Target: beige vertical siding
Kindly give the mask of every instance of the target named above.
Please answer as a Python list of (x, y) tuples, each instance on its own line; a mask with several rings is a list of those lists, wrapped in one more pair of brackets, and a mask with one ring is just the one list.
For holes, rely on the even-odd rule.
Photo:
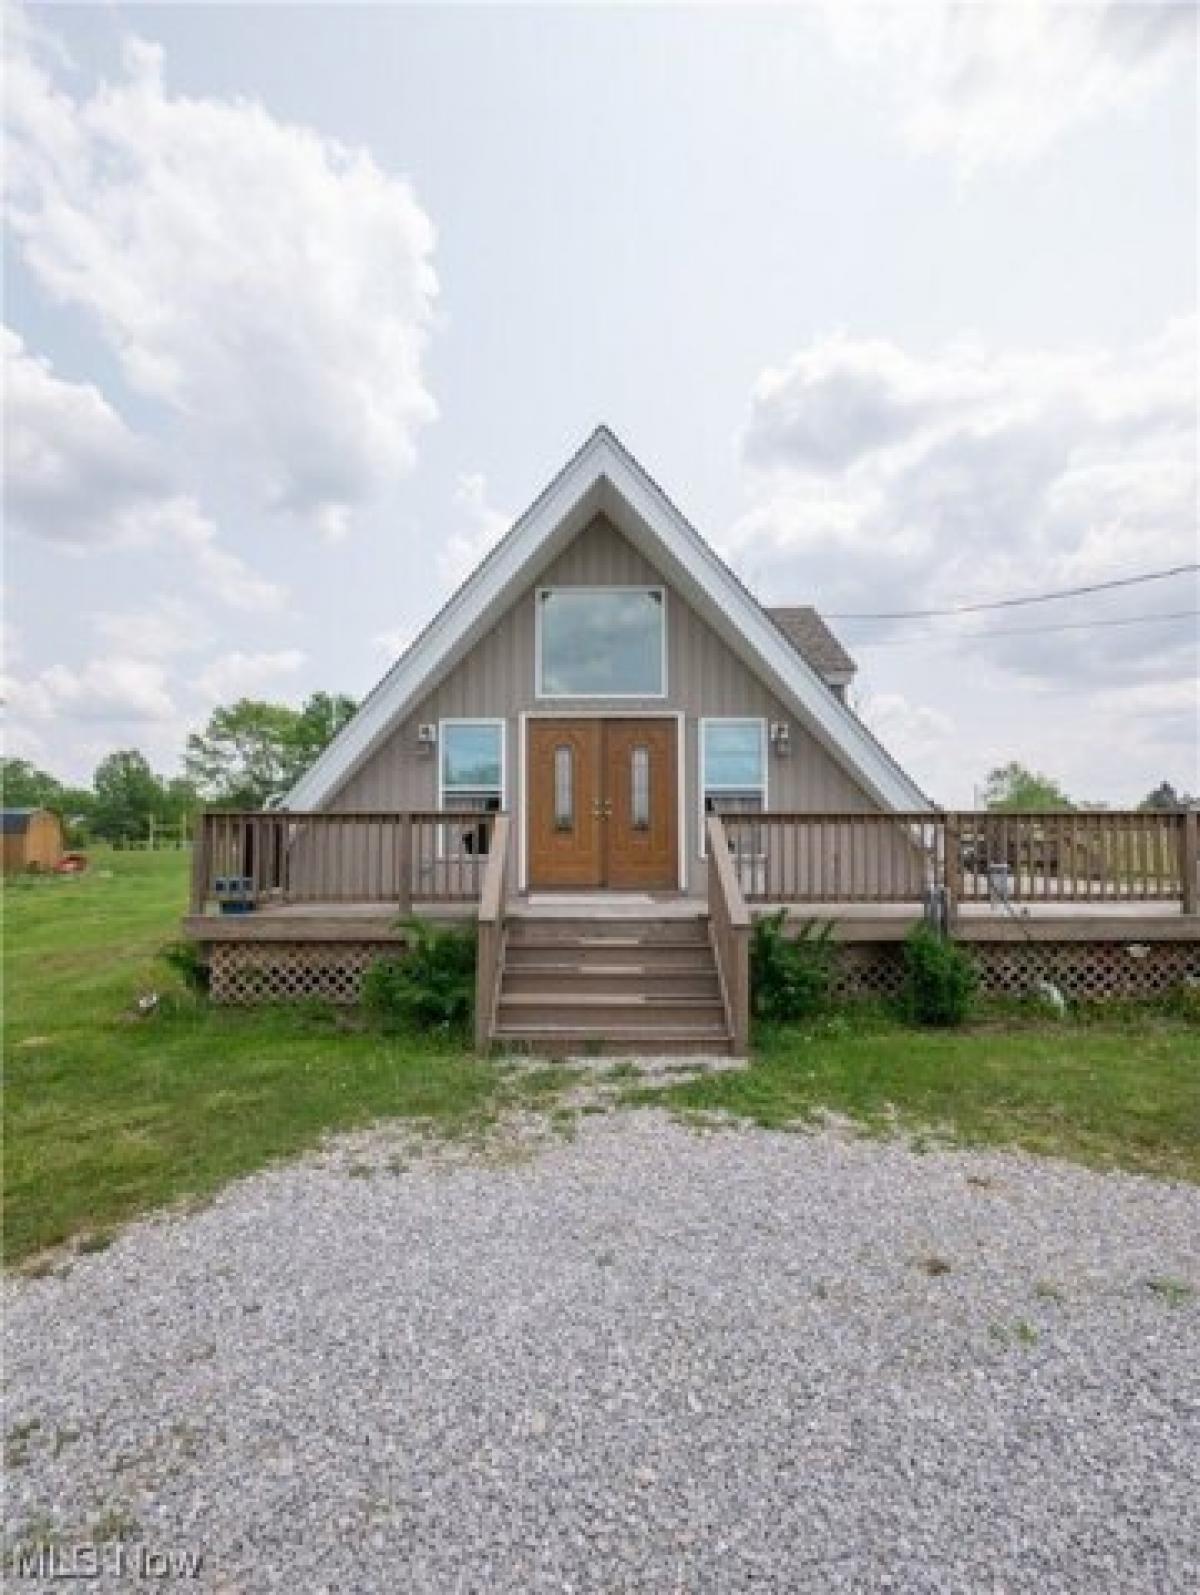
[(534, 594), (537, 586), (662, 584), (662, 577), (608, 520), (597, 517), (528, 588), (499, 621), (343, 786), (327, 806), (350, 811), (436, 807), (438, 799), (437, 756), (417, 745), (417, 725), (446, 718), (503, 718), (506, 723), (506, 796), (508, 809), (519, 814), (519, 713), (528, 710), (637, 712), (671, 710), (685, 713), (685, 805), (689, 888), (701, 892), (697, 781), (698, 719), (703, 716), (745, 716), (790, 722), (792, 750), (788, 758), (768, 757), (769, 808), (800, 811), (874, 809), (878, 806), (802, 727), (694, 610), (672, 590), (668, 592), (668, 696), (663, 699), (539, 703), (534, 694)]

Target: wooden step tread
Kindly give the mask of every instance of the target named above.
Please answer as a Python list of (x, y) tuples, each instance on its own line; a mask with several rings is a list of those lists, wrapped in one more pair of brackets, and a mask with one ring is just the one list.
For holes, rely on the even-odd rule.
[(552, 947), (556, 949), (581, 950), (633, 948), (651, 950), (671, 950), (706, 951), (711, 949), (707, 938), (680, 937), (604, 936), (575, 935), (558, 937), (539, 937), (533, 938), (515, 937), (509, 932), (508, 946), (515, 950)]
[(638, 962), (596, 962), (580, 963), (572, 960), (532, 963), (506, 961), (505, 972), (519, 973), (523, 978), (577, 974), (584, 979), (619, 976), (666, 981), (684, 977), (691, 978), (716, 973), (715, 963), (711, 959), (689, 965), (673, 965), (649, 964)]
[(650, 1005), (655, 1007), (704, 1008), (723, 1007), (719, 996), (680, 996), (638, 993), (612, 993), (589, 991), (555, 991), (551, 993), (509, 993), (501, 990), (501, 1007), (545, 1006), (549, 1002), (558, 1006), (610, 1008), (640, 1005)]
[(627, 1042), (640, 1040), (650, 1046), (659, 1041), (699, 1041), (729, 1043), (731, 1036), (726, 1026), (681, 1026), (654, 1028), (639, 1026), (608, 1026), (601, 1028), (593, 1026), (546, 1024), (524, 1024), (495, 1027), (492, 1038), (497, 1041), (528, 1040), (582, 1040), (595, 1039)]

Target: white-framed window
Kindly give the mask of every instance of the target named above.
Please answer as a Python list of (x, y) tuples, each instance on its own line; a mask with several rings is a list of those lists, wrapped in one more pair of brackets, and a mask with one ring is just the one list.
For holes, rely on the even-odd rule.
[[(439, 781), (438, 807), (443, 810), (500, 812), (506, 805), (506, 722), (501, 719), (444, 719), (439, 722), (438, 745)], [(487, 853), (488, 836), (484, 826), (467, 826), (461, 829), (445, 826), (439, 849), (445, 857), (460, 853)]]
[(535, 691), (538, 699), (655, 699), (667, 696), (666, 590), (655, 586), (540, 588), (535, 593)]
[(699, 723), (698, 754), (698, 789), (700, 796), (700, 854), (706, 853), (705, 818), (709, 813), (737, 815), (766, 812), (767, 806), (767, 724), (764, 718), (702, 718)]

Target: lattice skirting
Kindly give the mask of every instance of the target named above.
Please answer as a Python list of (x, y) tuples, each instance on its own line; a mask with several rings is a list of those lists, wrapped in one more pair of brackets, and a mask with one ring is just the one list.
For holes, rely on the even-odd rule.
[(358, 1003), (364, 972), (377, 957), (398, 953), (395, 943), (337, 943), (213, 944), (210, 959), (210, 995), (216, 1003), (242, 1005), (316, 999), (347, 1007)]
[[(1160, 998), (1186, 980), (1200, 980), (1200, 942), (1125, 943), (1124, 942), (963, 943), (975, 963), (984, 995), (1016, 998), (1029, 993), (1039, 980), (1051, 981), (1070, 999), (1083, 1001)], [(902, 947), (899, 943), (845, 944), (838, 947), (834, 991), (842, 999), (895, 997), (900, 992), (903, 976)]]
[[(1051, 980), (1069, 998), (1079, 1000), (1142, 999), (1162, 996), (1188, 979), (1200, 981), (1200, 942), (1042, 942), (1034, 944), (1007, 943), (964, 943), (979, 971), (981, 990), (988, 995), (1018, 997), (1029, 992), (1038, 980)], [(338, 943), (214, 944), (210, 950), (211, 996), (216, 1003), (241, 1005), (314, 999), (350, 1007), (359, 1000), (363, 973), (377, 957), (398, 954), (395, 943), (362, 942)], [(897, 943), (854, 943), (838, 945), (834, 989), (838, 999), (891, 998), (899, 994), (902, 981), (902, 946)]]

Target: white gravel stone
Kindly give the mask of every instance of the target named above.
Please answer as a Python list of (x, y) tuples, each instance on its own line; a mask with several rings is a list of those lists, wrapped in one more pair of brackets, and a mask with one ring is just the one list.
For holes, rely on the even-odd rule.
[[(206, 1211), (132, 1226), (108, 1251), (78, 1258), (65, 1275), (6, 1283), (7, 1542), (79, 1543), (124, 1532), (133, 1546), (204, 1553), (199, 1589), (249, 1591), (896, 1591), (1187, 1592), (1200, 1589), (1200, 1191), (1000, 1153), (926, 1152), (840, 1133), (770, 1134), (742, 1127), (699, 1135), (654, 1112), (580, 1118), (575, 1139), (531, 1136), (529, 1156), (422, 1151), (413, 1138), (387, 1131), (233, 1185)], [(136, 1588), (110, 1568), (87, 1589)]]

